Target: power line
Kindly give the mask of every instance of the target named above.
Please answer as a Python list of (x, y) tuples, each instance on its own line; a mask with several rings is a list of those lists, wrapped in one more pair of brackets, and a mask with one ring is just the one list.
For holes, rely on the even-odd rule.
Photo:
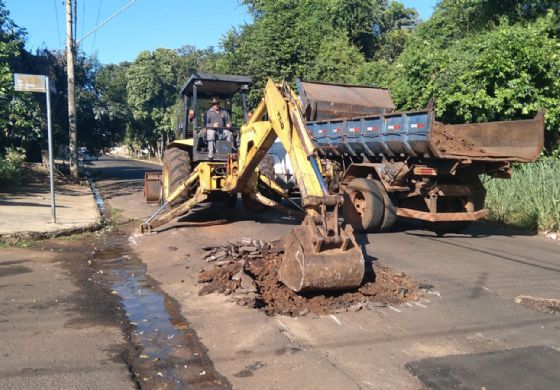
[(85, 0), (82, 3), (82, 16), (81, 14), (82, 19), (83, 23), (82, 21), (81, 35), (83, 36), (85, 25), (85, 19), (86, 21), (85, 14), (85, 4), (86, 4)]
[(56, 22), (57, 32), (59, 45), (62, 46), (62, 41), (61, 37), (59, 23), (59, 22), (57, 0), (53, 0), (55, 12)]
[[(99, 4), (97, 14), (96, 21), (95, 25), (97, 26), (98, 25), (101, 11), (102, 4), (102, 0), (99, 0)], [(96, 37), (97, 31), (94, 33), (93, 40), (91, 50), (91, 54), (93, 54), (95, 46), (96, 41)]]
[(77, 44), (81, 43), (83, 40), (95, 32), (111, 20), (117, 16), (131, 6), (136, 0), (130, 0), (129, 3), (128, 3), (113, 14), (104, 20), (97, 26), (79, 39), (77, 42)]
[(78, 6), (78, 0), (73, 0), (73, 40), (75, 44), (77, 36), (78, 16), (77, 10)]

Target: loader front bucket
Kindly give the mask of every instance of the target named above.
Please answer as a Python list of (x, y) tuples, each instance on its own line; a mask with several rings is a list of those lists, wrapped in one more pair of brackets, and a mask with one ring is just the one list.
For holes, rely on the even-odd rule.
[(285, 239), (285, 248), (284, 257), (278, 271), (280, 281), (293, 291), (298, 292), (320, 290), (344, 290), (356, 288), (360, 285), (363, 279), (365, 267), (363, 254), (356, 242), (349, 226), (346, 231), (341, 231), (345, 238), (340, 245), (324, 244), (322, 249), (317, 250), (316, 237), (308, 226), (302, 225), (292, 229), (289, 235)]

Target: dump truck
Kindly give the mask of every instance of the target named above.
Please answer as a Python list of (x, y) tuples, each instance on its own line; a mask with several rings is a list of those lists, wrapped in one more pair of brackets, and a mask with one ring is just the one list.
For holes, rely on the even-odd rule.
[[(210, 160), (205, 135), (208, 129), (198, 124), (200, 113), (197, 100), (214, 94), (229, 99), (237, 92), (247, 90), (250, 79), (243, 76), (196, 73), (191, 76), (180, 92), (187, 103), (183, 111), (183, 123), (179, 133), (186, 136), (169, 144), (164, 155), (162, 172), (146, 176), (145, 193), (147, 200), (161, 197), (163, 205), (140, 226), (143, 233), (153, 232), (163, 225), (187, 213), (200, 203), (222, 197), (235, 201), (240, 193), (247, 208), (257, 205), (279, 206), (278, 197), (288, 198), (286, 191), (267, 174), (267, 168), (261, 165), (275, 141), (279, 139), (290, 160), (301, 201), (299, 206), (304, 216), (302, 224), (293, 228), (284, 240), (285, 253), (278, 271), (279, 279), (293, 291), (353, 289), (361, 284), (365, 270), (364, 256), (350, 225), (342, 226), (338, 213), (343, 200), (341, 195), (329, 193), (317, 150), (305, 125), (304, 112), (299, 98), (286, 82), (276, 83), (269, 79), (263, 92), (263, 99), (248, 119), (245, 98), (241, 98), (247, 123), (239, 129), (227, 128), (236, 134), (231, 141), (219, 139), (216, 152)], [(226, 130), (214, 127), (214, 131)]]
[(345, 220), (358, 232), (383, 232), (392, 228), (398, 216), (422, 221), (426, 227), (440, 235), (464, 230), (470, 223), (488, 216), (488, 210), (484, 208), (485, 190), (480, 177), (486, 175), (492, 178), (511, 178), (511, 164), (533, 162), (542, 151), (544, 139), (544, 112), (538, 112), (533, 119), (467, 124), (445, 124), (436, 120), (433, 100), (424, 110), (401, 112), (396, 111), (389, 90), (364, 86), (297, 81), (298, 93), (304, 109), (306, 124), (323, 164), (330, 193), (343, 195), (342, 213)]

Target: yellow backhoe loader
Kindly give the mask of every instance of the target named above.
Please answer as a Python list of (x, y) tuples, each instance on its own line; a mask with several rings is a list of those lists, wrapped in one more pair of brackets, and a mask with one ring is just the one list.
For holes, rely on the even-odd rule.
[[(244, 202), (253, 202), (270, 206), (278, 205), (271, 193), (286, 197), (284, 189), (259, 170), (259, 165), (276, 139), (280, 140), (291, 160), (295, 178), (301, 197), (301, 206), (306, 213), (302, 225), (293, 228), (285, 240), (285, 253), (279, 271), (279, 279), (295, 292), (315, 290), (338, 290), (354, 288), (361, 284), (364, 274), (364, 258), (361, 248), (356, 242), (351, 226), (342, 227), (339, 223), (338, 212), (342, 202), (341, 195), (330, 195), (323, 179), (317, 152), (306, 127), (301, 102), (286, 82), (278, 84), (269, 79), (266, 85), (263, 98), (251, 117), (239, 131), (238, 146), (235, 152), (225, 149), (225, 161), (202, 159), (191, 169), (190, 162), (194, 153), (204, 153), (199, 144), (203, 141), (198, 131), (193, 131), (193, 138), (177, 141), (168, 146), (167, 154), (186, 168), (181, 170), (164, 161), (162, 176), (163, 206), (141, 226), (143, 232), (148, 232), (185, 214), (196, 205), (215, 195), (220, 195), (226, 198), (237, 199), (237, 194), (241, 192)], [(196, 92), (197, 84), (192, 82)]]

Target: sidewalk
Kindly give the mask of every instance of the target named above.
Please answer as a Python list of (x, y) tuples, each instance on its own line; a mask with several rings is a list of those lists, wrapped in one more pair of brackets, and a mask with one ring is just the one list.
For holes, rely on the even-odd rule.
[(96, 226), (100, 221), (100, 215), (90, 189), (87, 185), (70, 184), (57, 180), (55, 184), (55, 191), (57, 224), (51, 222), (50, 192), (48, 177), (45, 173), (34, 170), (30, 179), (19, 186), (14, 186), (10, 188), (0, 188), (0, 237), (26, 237), (55, 236), (60, 234), (83, 230), (88, 230)]

